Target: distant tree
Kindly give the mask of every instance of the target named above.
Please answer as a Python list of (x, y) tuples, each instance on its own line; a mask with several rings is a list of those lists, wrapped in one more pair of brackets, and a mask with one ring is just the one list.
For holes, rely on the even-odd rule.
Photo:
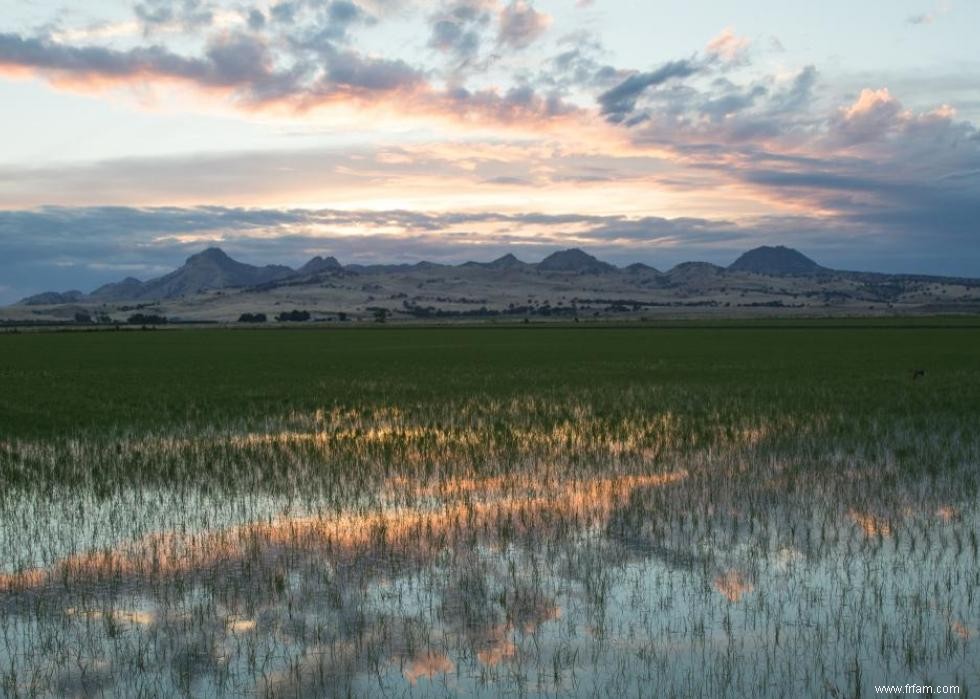
[(346, 313), (344, 312), (339, 312), (338, 315), (338, 319), (343, 322), (347, 321), (348, 317)]
[(388, 310), (384, 308), (374, 308), (374, 316), (375, 322), (382, 323), (386, 322), (388, 315)]
[(245, 323), (263, 323), (267, 321), (267, 316), (263, 313), (244, 313), (239, 316), (238, 322)]
[(76, 323), (86, 323), (84, 324), (92, 323), (92, 318), (89, 313), (80, 311), (75, 313), (74, 318)]
[(310, 320), (310, 312), (303, 310), (291, 310), (293, 311), (283, 312), (276, 316), (276, 320), (280, 322), (304, 322)]
[(129, 324), (140, 325), (154, 325), (165, 324), (169, 321), (165, 316), (153, 314), (136, 313), (128, 317), (127, 321)]

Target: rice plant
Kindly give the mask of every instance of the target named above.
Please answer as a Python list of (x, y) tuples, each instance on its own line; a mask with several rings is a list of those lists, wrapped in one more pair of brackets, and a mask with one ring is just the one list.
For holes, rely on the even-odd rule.
[[(6, 374), (35, 382), (39, 405), (49, 405), (49, 426), (7, 420), (0, 440), (0, 696), (251, 696), (866, 696), (876, 684), (957, 684), (965, 693), (980, 687), (977, 475), (980, 458), (980, 366), (972, 354), (973, 330), (907, 330), (918, 365), (931, 366), (928, 382), (907, 380), (908, 347), (889, 342), (898, 330), (871, 336), (840, 331), (841, 352), (820, 354), (828, 330), (772, 332), (704, 345), (701, 331), (579, 331), (574, 337), (591, 352), (555, 345), (546, 369), (535, 374), (539, 337), (532, 331), (393, 331), (275, 336), (287, 355), (376, 351), (321, 388), (204, 411), (234, 367), (190, 390), (155, 421), (140, 407), (130, 421), (113, 401), (160, 401), (172, 379), (215, 333), (182, 332), (167, 339), (181, 348), (173, 365), (135, 393), (125, 382), (109, 389), (103, 415), (81, 415), (77, 429), (62, 428), (81, 397), (58, 408), (49, 395), (70, 386), (79, 355), (98, 358), (106, 340), (38, 335), (27, 341), (47, 354), (53, 376), (37, 377), (22, 338), (0, 337)], [(421, 358), (415, 373), (383, 385), (384, 365)], [(750, 350), (768, 339), (782, 350), (778, 361)], [(22, 409), (6, 394), (2, 415)], [(509, 332), (488, 344), (486, 332)]]

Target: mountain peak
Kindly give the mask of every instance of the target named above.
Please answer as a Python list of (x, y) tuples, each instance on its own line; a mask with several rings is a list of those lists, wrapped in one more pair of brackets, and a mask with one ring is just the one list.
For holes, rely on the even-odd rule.
[(18, 303), (29, 306), (38, 305), (54, 305), (72, 303), (76, 302), (82, 299), (84, 295), (81, 291), (75, 290), (71, 290), (62, 293), (56, 292), (45, 292), (33, 295), (20, 300)]
[(486, 266), (497, 269), (504, 269), (522, 266), (525, 264), (514, 255), (512, 253), (508, 253), (488, 263)]
[(796, 250), (781, 246), (761, 246), (744, 253), (728, 267), (729, 270), (776, 276), (793, 275), (807, 275), (817, 273), (825, 269), (814, 261)]
[(223, 250), (217, 247), (211, 247), (200, 252), (190, 256), (185, 260), (185, 265), (192, 265), (204, 262), (208, 262), (220, 264), (228, 263), (233, 261)]
[(652, 266), (638, 262), (625, 266), (624, 271), (634, 274), (643, 274), (645, 273), (660, 274), (659, 270)]
[[(166, 299), (218, 289), (250, 287), (280, 280), (296, 273), (291, 268), (279, 265), (269, 265), (258, 267), (234, 260), (218, 247), (211, 247), (188, 258), (183, 266), (164, 276), (148, 281), (132, 291), (125, 290), (125, 297), (143, 299)], [(118, 295), (122, 290), (114, 290), (113, 295)]]
[(327, 271), (334, 271), (342, 269), (342, 266), (335, 257), (329, 256), (325, 258), (318, 255), (311, 259), (297, 271), (301, 274), (314, 274)]
[(676, 278), (692, 279), (716, 276), (724, 271), (724, 268), (711, 263), (698, 261), (681, 262), (676, 265), (668, 272), (669, 276)]
[(489, 262), (481, 262), (469, 261), (463, 264), (462, 267), (500, 271), (521, 269), (529, 266), (511, 253), (507, 253)]
[(589, 272), (593, 273), (610, 271), (616, 269), (611, 264), (605, 263), (577, 248), (573, 248), (553, 253), (538, 263), (537, 269), (541, 271), (574, 272)]

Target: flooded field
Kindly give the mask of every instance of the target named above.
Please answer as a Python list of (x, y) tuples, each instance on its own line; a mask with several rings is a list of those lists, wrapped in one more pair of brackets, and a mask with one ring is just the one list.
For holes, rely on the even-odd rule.
[[(572, 333), (573, 345), (515, 330), (505, 338), (448, 330), (437, 336), (396, 331), (295, 339), (283, 332), (267, 340), (316, 364), (323, 356), (289, 343), (309, 342), (348, 370), (305, 389), (285, 369), (248, 389), (263, 396), (207, 419), (198, 408), (223, 390), (238, 358), (259, 348), (229, 349), (230, 370), (180, 398), (166, 389), (187, 348), (166, 354), (170, 366), (140, 386), (186, 421), (119, 409), (135, 389), (80, 381), (72, 401), (105, 399), (106, 417), (81, 416), (75, 431), (15, 421), (13, 403), (4, 403), (7, 431), (0, 436), (0, 695), (13, 697), (648, 696), (873, 696), (881, 684), (956, 685), (964, 696), (980, 689), (980, 573), (977, 481), (980, 463), (980, 362), (972, 354), (977, 330), (877, 331), (722, 331)], [(106, 346), (58, 338), (0, 338), (0, 344), (36, 343), (2, 357), (8, 376), (36, 374), (47, 360), (62, 391), (86, 352), (97, 363)], [(165, 341), (196, 346), (206, 335), (187, 331)], [(366, 359), (360, 341), (388, 349)], [(146, 334), (117, 342), (151, 343)]]

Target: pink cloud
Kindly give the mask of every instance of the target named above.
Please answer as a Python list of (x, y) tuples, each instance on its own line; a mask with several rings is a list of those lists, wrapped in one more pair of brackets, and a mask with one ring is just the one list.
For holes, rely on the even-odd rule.
[(500, 43), (515, 49), (524, 49), (540, 37), (547, 29), (552, 21), (549, 15), (539, 12), (526, 0), (514, 0), (501, 10), (499, 18), (500, 25), (498, 39)]
[(737, 36), (731, 27), (727, 27), (706, 45), (706, 49), (709, 54), (716, 56), (727, 62), (738, 62), (743, 60), (751, 42), (748, 38)]

